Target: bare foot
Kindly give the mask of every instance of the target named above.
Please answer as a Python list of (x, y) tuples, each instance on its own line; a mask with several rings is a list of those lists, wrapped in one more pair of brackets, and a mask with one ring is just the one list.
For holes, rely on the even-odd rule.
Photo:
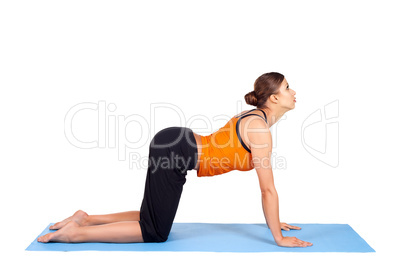
[(60, 229), (65, 226), (68, 222), (73, 221), (74, 221), (80, 226), (85, 226), (86, 224), (86, 220), (88, 216), (89, 215), (85, 212), (81, 210), (78, 210), (71, 216), (60, 222), (58, 222), (55, 224), (49, 227), (49, 229), (53, 230), (57, 230)]
[(51, 242), (64, 242), (66, 243), (75, 242), (73, 239), (75, 233), (80, 226), (78, 223), (73, 220), (71, 220), (62, 228), (58, 231), (49, 233), (45, 235), (39, 237), (36, 241), (44, 243)]

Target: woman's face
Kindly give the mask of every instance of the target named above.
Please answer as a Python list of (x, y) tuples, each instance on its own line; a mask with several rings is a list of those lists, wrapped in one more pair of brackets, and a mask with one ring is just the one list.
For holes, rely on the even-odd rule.
[(293, 109), (295, 108), (296, 98), (295, 99), (296, 92), (290, 88), (286, 79), (285, 77), (280, 87), (280, 94), (278, 94), (279, 100), (279, 104), (280, 102), (281, 106), (285, 107), (289, 109)]

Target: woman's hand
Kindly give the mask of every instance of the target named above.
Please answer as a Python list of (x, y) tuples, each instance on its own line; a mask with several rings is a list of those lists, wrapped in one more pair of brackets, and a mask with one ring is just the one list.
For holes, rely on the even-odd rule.
[(278, 246), (287, 247), (305, 247), (314, 245), (312, 243), (303, 241), (295, 237), (283, 237), (281, 240), (277, 241), (276, 242)]
[(290, 225), (286, 223), (280, 223), (281, 229), (284, 230), (289, 231), (290, 229), (294, 229), (298, 230), (302, 229), (299, 227)]
[[(312, 246), (313, 244), (309, 242), (303, 241), (295, 237), (282, 237), (282, 239), (276, 242), (278, 246), (287, 247), (303, 247)], [(290, 225), (286, 223), (280, 223), (281, 229), (284, 230), (288, 231), (292, 229), (300, 230), (301, 228), (299, 227)]]

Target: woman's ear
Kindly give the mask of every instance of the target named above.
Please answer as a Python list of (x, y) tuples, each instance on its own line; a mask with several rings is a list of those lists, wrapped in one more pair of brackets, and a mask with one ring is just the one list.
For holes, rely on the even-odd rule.
[(274, 103), (277, 103), (278, 101), (277, 95), (276, 94), (272, 94), (269, 98), (270, 101)]

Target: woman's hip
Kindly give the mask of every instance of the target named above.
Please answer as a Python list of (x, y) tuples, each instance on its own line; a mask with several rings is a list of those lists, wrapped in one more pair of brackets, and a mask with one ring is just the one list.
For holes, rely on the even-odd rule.
[(155, 162), (150, 164), (160, 163), (158, 168), (177, 169), (183, 172), (195, 168), (197, 160), (197, 144), (192, 130), (185, 127), (169, 127), (159, 131), (152, 139), (150, 145), (150, 160)]

